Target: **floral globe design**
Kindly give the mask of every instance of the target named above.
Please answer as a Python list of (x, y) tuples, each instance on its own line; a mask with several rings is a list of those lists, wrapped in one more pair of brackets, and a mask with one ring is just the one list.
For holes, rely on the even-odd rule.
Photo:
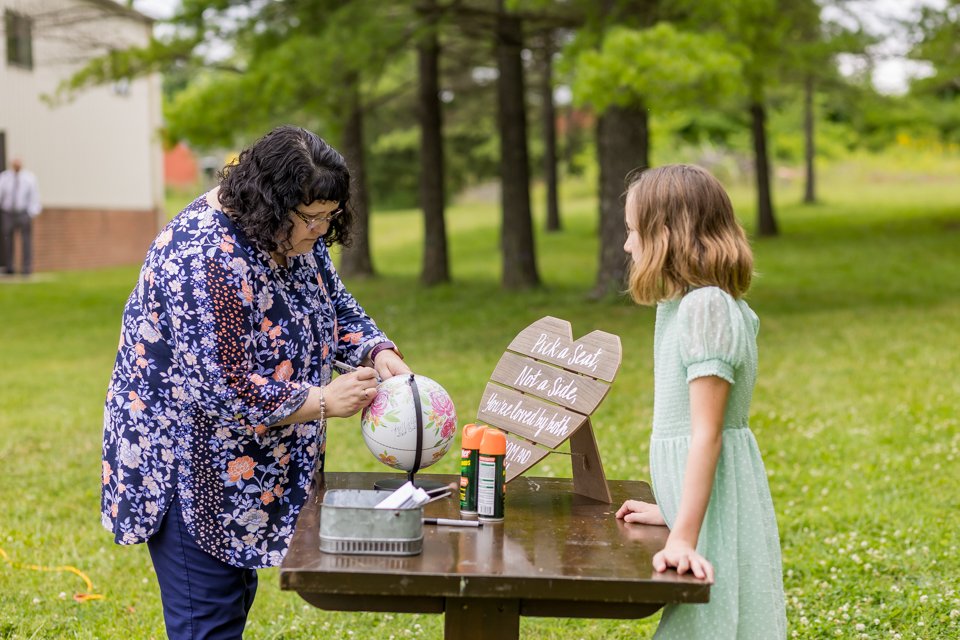
[[(417, 450), (417, 415), (410, 375), (397, 375), (378, 385), (376, 396), (371, 404), (362, 411), (361, 428), (366, 445), (373, 455), (385, 464), (396, 469), (409, 472), (414, 469)], [(415, 386), (419, 396), (423, 429), (419, 468), (426, 468), (439, 460), (448, 452), (456, 432), (457, 418), (453, 402), (443, 387), (433, 380), (422, 375), (413, 375)]]

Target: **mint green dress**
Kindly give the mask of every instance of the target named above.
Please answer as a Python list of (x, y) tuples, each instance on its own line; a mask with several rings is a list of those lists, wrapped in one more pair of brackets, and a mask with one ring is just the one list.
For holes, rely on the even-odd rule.
[(701, 640), (706, 638), (756, 640), (786, 638), (786, 620), (778, 530), (766, 474), (756, 441), (747, 421), (757, 370), (757, 346), (758, 318), (746, 303), (713, 286), (692, 290), (681, 298), (658, 304), (654, 342), (655, 370), (655, 400), (650, 458), (653, 489), (665, 522), (672, 528), (678, 513), (690, 442), (689, 382), (699, 377), (717, 376), (731, 383), (722, 436), (722, 447), (708, 507), (698, 540), (697, 551), (713, 564), (715, 576), (708, 603), (666, 606), (655, 639)]

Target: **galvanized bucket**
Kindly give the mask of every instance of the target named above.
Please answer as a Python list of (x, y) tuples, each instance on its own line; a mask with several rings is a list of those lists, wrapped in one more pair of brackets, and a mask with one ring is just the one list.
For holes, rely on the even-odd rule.
[(402, 509), (375, 509), (375, 505), (388, 496), (388, 492), (369, 490), (329, 490), (325, 494), (321, 507), (320, 536), (320, 550), (326, 553), (362, 555), (416, 555), (422, 552), (423, 538), (422, 507)]

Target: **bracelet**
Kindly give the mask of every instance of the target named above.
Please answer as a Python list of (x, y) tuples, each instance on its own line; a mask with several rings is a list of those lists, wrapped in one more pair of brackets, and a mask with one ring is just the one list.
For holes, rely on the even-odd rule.
[(375, 363), (375, 358), (380, 352), (388, 349), (392, 350), (403, 360), (403, 355), (392, 341), (387, 340), (376, 345), (370, 350), (369, 354), (371, 365)]
[(319, 393), (320, 415), (319, 420), (321, 424), (325, 423), (326, 415), (326, 407), (324, 395), (324, 386), (319, 386)]

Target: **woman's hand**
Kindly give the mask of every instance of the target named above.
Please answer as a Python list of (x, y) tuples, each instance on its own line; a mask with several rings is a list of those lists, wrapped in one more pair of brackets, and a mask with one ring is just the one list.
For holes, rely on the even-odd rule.
[(413, 372), (400, 357), (396, 352), (391, 349), (385, 349), (377, 353), (374, 367), (381, 380), (384, 381), (396, 375), (409, 374)]
[(349, 417), (370, 404), (376, 395), (377, 379), (375, 369), (368, 367), (358, 367), (356, 371), (338, 376), (324, 388), (325, 413), (326, 417)]
[(675, 567), (679, 575), (691, 571), (697, 578), (706, 579), (711, 585), (714, 581), (714, 571), (711, 563), (698, 553), (694, 547), (685, 541), (675, 539), (671, 535), (668, 539), (666, 546), (653, 557), (653, 567), (658, 572), (663, 572), (669, 567)]
[(626, 500), (616, 513), (616, 517), (623, 520), (628, 523), (634, 523), (661, 526), (667, 526), (658, 506), (654, 504), (636, 500)]

